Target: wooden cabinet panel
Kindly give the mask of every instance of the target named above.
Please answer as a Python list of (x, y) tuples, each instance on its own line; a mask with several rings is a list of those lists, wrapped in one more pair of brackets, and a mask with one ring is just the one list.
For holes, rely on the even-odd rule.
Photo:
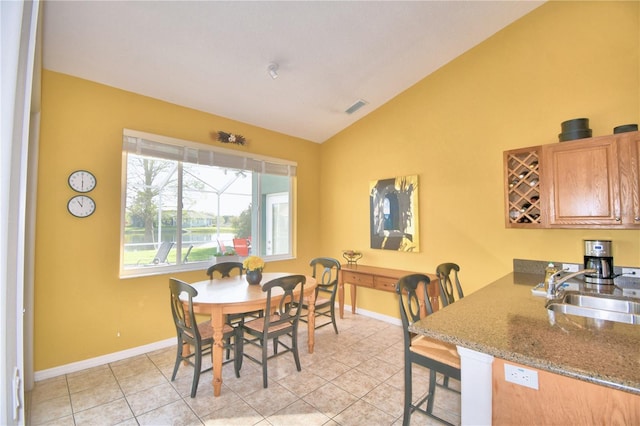
[(621, 182), (622, 218), (623, 223), (630, 224), (640, 228), (640, 132), (625, 134), (621, 134), (621, 138), (619, 143), (620, 169)]
[(543, 177), (543, 184), (548, 193), (548, 226), (568, 225), (613, 225), (618, 226), (622, 224), (620, 193), (620, 180), (616, 139), (608, 137), (543, 146), (543, 159), (545, 166), (545, 173)]
[(492, 425), (607, 425), (611, 424), (630, 425), (640, 425), (640, 396), (618, 390), (524, 366), (508, 361), (506, 363), (538, 372), (538, 390), (525, 387), (505, 381), (504, 360), (495, 358), (492, 368), (493, 372)]

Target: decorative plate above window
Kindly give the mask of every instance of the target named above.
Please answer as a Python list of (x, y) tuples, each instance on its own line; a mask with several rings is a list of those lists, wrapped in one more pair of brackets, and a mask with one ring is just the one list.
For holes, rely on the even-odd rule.
[(241, 135), (228, 133), (221, 131), (216, 132), (212, 132), (210, 135), (218, 141), (224, 143), (229, 143), (241, 145), (245, 145), (246, 139)]

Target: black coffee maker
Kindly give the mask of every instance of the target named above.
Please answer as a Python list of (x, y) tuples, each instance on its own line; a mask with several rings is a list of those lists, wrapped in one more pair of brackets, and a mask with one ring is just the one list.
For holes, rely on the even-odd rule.
[(614, 270), (612, 252), (612, 242), (609, 240), (584, 240), (585, 245), (584, 264), (584, 269), (592, 269), (596, 271), (595, 273), (588, 273), (584, 274), (584, 279), (586, 283), (599, 284), (614, 284)]

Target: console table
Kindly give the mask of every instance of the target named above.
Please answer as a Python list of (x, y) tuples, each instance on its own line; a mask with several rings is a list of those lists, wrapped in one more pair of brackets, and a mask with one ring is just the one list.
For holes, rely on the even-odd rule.
[[(364, 265), (357, 265), (343, 264), (338, 274), (338, 287), (339, 309), (340, 318), (344, 318), (344, 284), (351, 284), (351, 309), (352, 313), (356, 314), (356, 290), (358, 286), (389, 292), (395, 292), (396, 285), (399, 279), (404, 276), (417, 273), (417, 272), (408, 271)], [(430, 283), (427, 290), (430, 301), (434, 311), (437, 311), (439, 307), (439, 292), (438, 277), (433, 274), (424, 274), (429, 277)], [(426, 316), (426, 309), (424, 301), (420, 299), (420, 307), (421, 317)], [(422, 292), (418, 291), (418, 297), (421, 299)]]

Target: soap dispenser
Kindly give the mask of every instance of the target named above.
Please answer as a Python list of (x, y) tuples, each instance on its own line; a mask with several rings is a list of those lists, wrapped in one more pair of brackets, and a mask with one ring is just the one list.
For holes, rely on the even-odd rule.
[(545, 286), (545, 290), (547, 290), (549, 286), (549, 281), (552, 275), (553, 275), (558, 272), (557, 267), (556, 269), (555, 265), (551, 262), (550, 261), (545, 269), (545, 277), (544, 282)]

